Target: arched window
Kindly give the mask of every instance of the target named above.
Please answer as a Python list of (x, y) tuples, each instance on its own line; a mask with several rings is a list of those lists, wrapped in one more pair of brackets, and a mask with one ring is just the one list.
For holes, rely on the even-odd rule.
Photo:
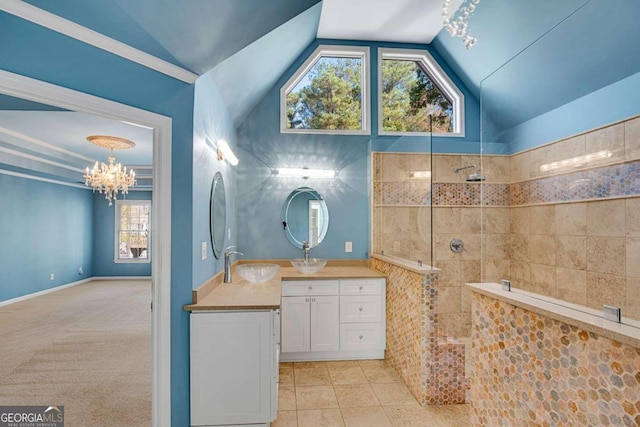
[(428, 133), (432, 129), (433, 133), (440, 136), (464, 136), (464, 96), (428, 52), (421, 50), (414, 50), (379, 48), (379, 135), (418, 134)]
[(280, 98), (281, 132), (304, 133), (358, 134), (369, 134), (369, 51), (369, 47), (327, 46), (321, 45), (314, 52), (287, 82), (281, 89)]

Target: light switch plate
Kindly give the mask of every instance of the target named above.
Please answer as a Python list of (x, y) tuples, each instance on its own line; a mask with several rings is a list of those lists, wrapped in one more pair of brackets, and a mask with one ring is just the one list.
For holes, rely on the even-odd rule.
[(201, 245), (201, 258), (202, 260), (206, 260), (207, 258), (207, 244), (206, 242), (202, 242)]
[(346, 243), (345, 241), (345, 252), (347, 253), (351, 253), (353, 249), (352, 248), (352, 243), (351, 241), (347, 241)]

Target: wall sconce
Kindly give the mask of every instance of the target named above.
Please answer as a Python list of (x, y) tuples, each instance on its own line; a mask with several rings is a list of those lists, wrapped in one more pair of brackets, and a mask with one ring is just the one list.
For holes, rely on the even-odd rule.
[(335, 178), (337, 175), (337, 171), (335, 170), (313, 169), (307, 168), (276, 168), (271, 172), (275, 175), (282, 177), (294, 177), (307, 179), (308, 178)]
[(612, 152), (608, 150), (602, 150), (602, 151), (591, 153), (584, 155), (549, 163), (544, 164), (539, 167), (540, 172), (547, 172), (560, 169), (566, 169), (579, 167), (595, 161), (602, 160), (612, 157)]
[(235, 166), (239, 163), (238, 159), (233, 152), (225, 140), (221, 139), (217, 141), (217, 157), (219, 161), (227, 160), (231, 165)]

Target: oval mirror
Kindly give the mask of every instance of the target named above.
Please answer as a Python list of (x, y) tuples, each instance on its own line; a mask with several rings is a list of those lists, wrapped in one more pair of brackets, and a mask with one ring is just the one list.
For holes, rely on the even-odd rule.
[(282, 218), (282, 223), (285, 235), (291, 244), (298, 248), (302, 248), (303, 242), (308, 242), (310, 248), (317, 246), (324, 238), (328, 230), (329, 216), (327, 206), (324, 200), (316, 190), (308, 187), (300, 187), (290, 193), (284, 204)]
[(220, 256), (224, 243), (226, 224), (226, 214), (225, 191), (223, 179), (221, 173), (217, 172), (214, 176), (212, 183), (210, 201), (210, 234), (213, 253), (217, 260)]

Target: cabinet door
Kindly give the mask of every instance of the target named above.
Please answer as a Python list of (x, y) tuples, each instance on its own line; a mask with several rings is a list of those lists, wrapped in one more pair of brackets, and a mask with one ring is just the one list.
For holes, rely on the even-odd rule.
[(191, 405), (191, 426), (265, 423), (271, 420), (271, 388), (273, 384), (272, 349), (275, 345), (273, 337), (273, 320), (272, 313), (268, 311), (260, 312), (222, 312), (192, 313), (190, 317)]
[(310, 297), (282, 297), (281, 308), (281, 350), (283, 353), (288, 352), (306, 352), (310, 351)]
[(311, 351), (338, 351), (340, 347), (339, 300), (339, 296), (311, 296)]

